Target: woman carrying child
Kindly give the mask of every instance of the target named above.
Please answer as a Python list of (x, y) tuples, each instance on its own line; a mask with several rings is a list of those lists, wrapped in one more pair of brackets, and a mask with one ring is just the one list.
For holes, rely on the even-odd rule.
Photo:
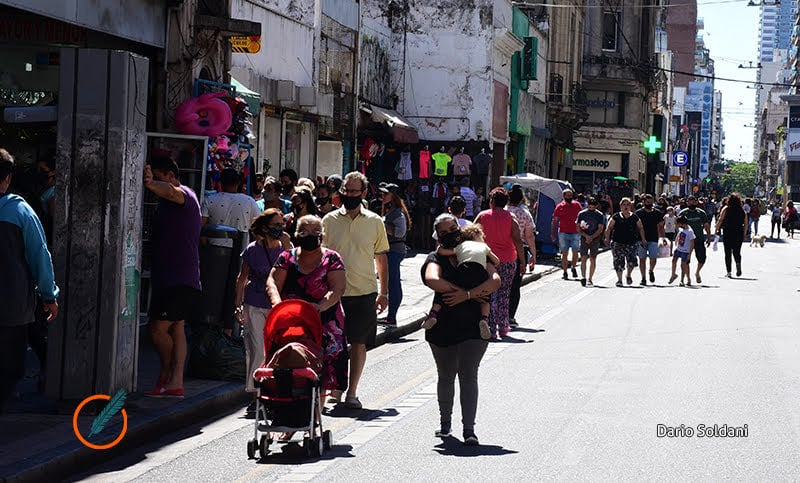
[[(440, 427), (435, 433), (437, 437), (450, 437), (452, 425), (451, 421), (455, 392), (455, 379), (458, 375), (459, 383), (464, 445), (479, 445), (474, 429), (478, 398), (478, 367), (489, 343), (480, 337), (481, 305), (489, 295), (500, 287), (500, 278), (492, 264), (487, 265), (488, 279), (473, 289), (465, 289), (464, 276), (454, 257), (431, 252), (421, 270), (424, 283), (436, 292), (442, 294), (443, 304), (438, 314), (436, 325), (425, 332), (425, 337), (431, 348), (438, 372), (437, 392), (440, 415)], [(460, 238), (460, 229), (456, 218), (450, 214), (441, 214), (434, 221), (434, 230), (439, 241)], [(453, 242), (444, 242), (448, 245)]]

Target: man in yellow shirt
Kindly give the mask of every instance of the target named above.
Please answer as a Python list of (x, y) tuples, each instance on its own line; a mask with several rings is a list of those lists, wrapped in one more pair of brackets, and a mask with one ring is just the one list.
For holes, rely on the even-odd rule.
[[(351, 345), (350, 358), (349, 384), (344, 404), (351, 408), (359, 409), (363, 406), (357, 397), (357, 389), (366, 360), (367, 346), (375, 346), (377, 322), (377, 314), (384, 311), (388, 304), (388, 266), (386, 252), (390, 249), (382, 218), (361, 205), (367, 191), (368, 183), (366, 176), (359, 172), (350, 172), (345, 178), (341, 193), (342, 207), (327, 214), (323, 219), (324, 243), (326, 247), (336, 251), (341, 255), (346, 271), (346, 290), (341, 300), (345, 315), (345, 330), (347, 338)], [(376, 270), (381, 292), (377, 291)]]

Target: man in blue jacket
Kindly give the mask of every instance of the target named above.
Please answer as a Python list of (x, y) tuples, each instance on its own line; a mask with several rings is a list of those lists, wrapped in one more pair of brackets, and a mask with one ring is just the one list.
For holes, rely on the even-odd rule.
[(47, 248), (45, 234), (39, 219), (29, 204), (20, 196), (9, 193), (15, 162), (14, 157), (6, 150), (0, 147), (0, 308), (0, 395), (0, 412), (15, 390), (17, 383), (24, 375), (28, 325), (35, 322), (36, 294), (43, 300), (44, 309), (49, 315), (47, 321), (55, 319), (58, 313), (57, 299), (59, 290), (55, 283), (51, 256)]

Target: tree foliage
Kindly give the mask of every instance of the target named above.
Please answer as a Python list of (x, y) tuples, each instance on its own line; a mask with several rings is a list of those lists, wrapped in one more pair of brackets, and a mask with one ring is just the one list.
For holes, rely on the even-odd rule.
[(749, 197), (753, 196), (756, 183), (756, 173), (757, 167), (755, 163), (740, 162), (730, 164), (730, 172), (722, 175), (722, 184), (726, 189), (727, 193), (737, 192), (744, 197)]

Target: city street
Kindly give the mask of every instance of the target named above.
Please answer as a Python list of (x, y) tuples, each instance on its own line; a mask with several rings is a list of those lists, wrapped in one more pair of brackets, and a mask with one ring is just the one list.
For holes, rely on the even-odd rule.
[[(563, 281), (558, 271), (524, 287), (518, 317), (521, 327), (504, 341), (490, 344), (480, 370), (480, 399), (476, 430), (481, 446), (462, 446), (458, 408), (454, 417), (453, 437), (441, 441), (433, 436), (438, 423), (433, 359), (420, 331), (370, 351), (359, 396), (366, 406), (362, 412), (337, 408), (328, 412), (323, 422), (333, 431), (334, 447), (321, 458), (304, 459), (300, 445), (273, 446), (274, 452), (263, 461), (247, 460), (246, 443), (254, 429), (240, 409), (174, 433), (77, 478), (82, 481), (348, 481), (425, 480), (446, 481), (576, 479), (789, 480), (800, 474), (800, 457), (794, 449), (800, 444), (800, 423), (796, 408), (800, 394), (797, 315), (798, 265), (796, 255), (800, 240), (769, 241), (763, 249), (743, 245), (743, 276), (739, 279), (724, 279), (723, 251), (710, 252), (701, 287), (683, 288), (667, 284), (670, 259), (659, 259), (655, 284), (639, 288), (637, 269), (632, 288), (615, 288), (610, 253), (600, 254), (594, 288), (582, 288), (577, 280)], [(715, 437), (702, 426), (735, 427), (738, 437)], [(682, 437), (659, 437), (658, 426), (665, 432)]]

